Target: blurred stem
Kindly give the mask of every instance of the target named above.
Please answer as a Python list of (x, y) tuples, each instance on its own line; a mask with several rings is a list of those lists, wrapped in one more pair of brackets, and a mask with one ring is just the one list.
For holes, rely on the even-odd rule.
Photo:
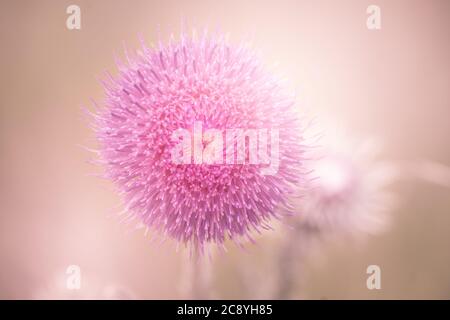
[(280, 300), (292, 298), (295, 292), (302, 292), (303, 289), (304, 267), (306, 263), (312, 240), (317, 231), (305, 225), (298, 225), (292, 230), (291, 230), (285, 238), (281, 247), (278, 263), (278, 286), (275, 298)]
[(204, 289), (203, 280), (203, 276), (204, 270), (201, 259), (202, 258), (197, 247), (194, 250), (193, 256), (191, 257), (192, 269), (192, 275), (191, 280), (192, 284), (191, 286), (192, 290), (191, 294), (191, 298), (195, 300), (206, 299)]
[(199, 300), (203, 300), (211, 298), (211, 261), (207, 261), (207, 257), (203, 256), (199, 251), (198, 248), (194, 248), (192, 252), (186, 255), (182, 267), (182, 294), (186, 299)]

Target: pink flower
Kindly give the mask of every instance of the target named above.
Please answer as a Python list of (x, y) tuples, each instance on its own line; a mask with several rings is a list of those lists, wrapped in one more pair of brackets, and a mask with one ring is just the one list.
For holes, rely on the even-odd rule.
[(316, 229), (324, 234), (331, 234), (335, 233), (351, 235), (373, 234), (383, 231), (387, 226), (390, 219), (389, 213), (393, 205), (393, 198), (387, 187), (393, 182), (396, 174), (392, 164), (378, 159), (379, 151), (374, 141), (368, 140), (358, 143), (348, 143), (347, 139), (343, 139), (343, 135), (336, 131), (328, 134), (322, 142), (323, 146), (319, 149), (310, 165), (306, 165), (313, 171), (313, 177), (307, 187), (307, 191), (297, 207), (300, 212), (297, 222), (303, 227)]
[[(229, 45), (220, 34), (209, 36), (206, 32), (198, 38), (182, 34), (180, 40), (155, 49), (142, 45), (142, 50), (127, 58), (127, 64), (119, 63), (119, 75), (105, 82), (106, 98), (103, 107), (95, 117), (95, 129), (100, 145), (101, 161), (106, 169), (106, 176), (116, 184), (130, 213), (148, 228), (156, 229), (180, 242), (201, 247), (206, 243), (223, 244), (228, 238), (237, 241), (243, 237), (250, 239), (252, 231), (270, 228), (269, 221), (273, 218), (293, 211), (288, 198), (304, 180), (302, 169), (302, 132), (294, 105), (294, 98), (285, 92), (276, 79), (265, 70), (254, 53), (244, 44), (237, 46)], [(217, 130), (225, 136), (228, 129), (259, 130), (278, 133), (276, 141), (266, 136), (266, 140), (258, 138), (258, 162), (250, 161), (256, 145), (243, 152), (244, 163), (197, 163), (195, 159), (200, 144), (200, 157), (210, 142), (205, 136), (198, 142), (209, 128)], [(173, 140), (173, 133), (180, 129), (193, 133), (193, 141), (189, 140), (186, 146), (194, 145), (194, 154), (188, 156), (189, 163), (175, 163), (172, 154), (178, 142)], [(226, 157), (227, 149), (235, 150), (230, 154), (239, 158), (238, 147), (224, 145), (219, 153)], [(268, 175), (263, 171), (275, 164), (277, 168)], [(195, 133), (195, 124), (201, 124), (201, 129)], [(212, 155), (204, 152), (203, 157), (208, 160)], [(248, 135), (247, 147), (251, 143)]]

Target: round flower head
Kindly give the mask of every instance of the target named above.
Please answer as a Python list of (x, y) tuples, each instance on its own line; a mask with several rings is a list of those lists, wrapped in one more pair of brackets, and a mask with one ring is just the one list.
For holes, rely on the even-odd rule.
[(283, 90), (278, 81), (265, 70), (255, 54), (244, 44), (232, 46), (220, 35), (208, 35), (205, 31), (201, 37), (182, 35), (179, 40), (152, 49), (144, 45), (132, 56), (127, 56), (127, 64), (119, 63), (119, 74), (105, 82), (106, 96), (104, 106), (96, 116), (96, 132), (100, 145), (100, 154), (108, 178), (114, 181), (123, 196), (127, 210), (147, 228), (156, 229), (183, 243), (190, 243), (200, 247), (207, 243), (223, 244), (226, 239), (238, 241), (243, 237), (250, 238), (251, 231), (269, 228), (269, 219), (292, 211), (288, 199), (295, 189), (295, 185), (303, 182), (301, 129), (294, 106), (294, 98)]
[(345, 145), (339, 133), (334, 133), (320, 149), (309, 166), (313, 173), (308, 188), (298, 208), (300, 212), (298, 221), (300, 226), (319, 230), (325, 233), (335, 231), (348, 234), (375, 233), (383, 230), (387, 224), (388, 218), (386, 214), (392, 203), (392, 199), (386, 190), (386, 186), (393, 181), (393, 173), (392, 166), (376, 160), (377, 150), (373, 141), (366, 141), (360, 144)]

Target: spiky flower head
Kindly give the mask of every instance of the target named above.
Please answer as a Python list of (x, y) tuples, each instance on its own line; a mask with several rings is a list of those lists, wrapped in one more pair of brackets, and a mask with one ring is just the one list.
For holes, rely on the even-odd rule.
[(392, 164), (379, 159), (380, 150), (378, 142), (374, 139), (369, 139), (361, 141), (352, 141), (342, 130), (332, 129), (325, 133), (320, 146), (312, 157), (314, 161), (307, 165), (313, 172), (313, 176), (307, 187), (308, 191), (304, 196), (297, 208), (301, 213), (298, 217), (297, 221), (303, 230), (312, 228), (323, 233), (351, 235), (373, 234), (383, 231), (387, 226), (389, 219), (388, 211), (392, 208), (393, 198), (388, 189), (388, 185), (394, 181), (395, 170)]
[[(151, 49), (143, 43), (142, 48), (131, 55), (127, 54), (127, 62), (118, 64), (120, 74), (105, 81), (106, 100), (96, 116), (95, 128), (100, 147), (101, 160), (106, 168), (106, 176), (115, 183), (123, 197), (126, 209), (146, 227), (158, 230), (182, 243), (189, 243), (202, 247), (206, 243), (222, 244), (228, 239), (239, 241), (244, 238), (251, 239), (251, 232), (269, 228), (271, 219), (292, 211), (289, 198), (303, 181), (302, 158), (302, 130), (294, 105), (294, 97), (283, 89), (279, 81), (266, 70), (255, 53), (244, 43), (232, 45), (221, 35), (204, 33), (199, 37), (182, 34), (179, 40)], [(181, 158), (189, 161), (180, 163), (173, 154), (182, 141)], [(180, 129), (188, 135), (173, 137)], [(227, 140), (234, 131), (236, 139)], [(211, 154), (218, 156), (211, 161)], [(246, 148), (241, 152), (242, 142)], [(211, 150), (211, 140), (215, 141)]]

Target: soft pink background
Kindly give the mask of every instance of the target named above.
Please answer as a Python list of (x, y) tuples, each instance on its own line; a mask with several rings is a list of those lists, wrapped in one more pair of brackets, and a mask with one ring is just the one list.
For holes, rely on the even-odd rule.
[[(88, 175), (100, 171), (86, 162), (91, 155), (78, 145), (96, 146), (81, 109), (82, 104), (90, 106), (90, 98), (101, 99), (103, 91), (96, 78), (105, 70), (115, 70), (113, 52), (121, 54), (123, 39), (131, 47), (138, 46), (137, 33), (142, 32), (148, 43), (157, 41), (158, 25), (165, 40), (172, 31), (177, 34), (183, 17), (193, 26), (221, 27), (235, 41), (249, 35), (268, 63), (278, 62), (278, 69), (299, 93), (299, 104), (343, 125), (355, 136), (377, 136), (385, 140), (386, 156), (404, 165), (420, 159), (431, 159), (450, 166), (449, 138), (450, 134), (450, 2), (421, 0), (325, 1), (117, 1), (1, 1), (0, 10), (0, 298), (33, 298), (52, 283), (53, 278), (63, 277), (67, 265), (75, 264), (81, 267), (83, 276), (94, 278), (98, 286), (115, 285), (126, 288), (140, 298), (178, 298), (180, 252), (176, 254), (173, 243), (153, 245), (139, 232), (130, 234), (111, 215), (119, 201), (110, 184)], [(326, 264), (310, 264), (306, 292), (312, 298), (450, 298), (450, 190), (411, 178), (400, 182), (393, 188), (401, 200), (390, 232), (370, 240), (363, 249), (347, 246), (325, 248)], [(235, 267), (244, 259), (256, 261), (265, 246), (250, 246), (248, 253), (233, 249), (215, 262), (217, 295), (224, 298), (252, 297), (243, 295)], [(366, 290), (366, 268), (370, 263), (382, 266), (382, 291)], [(82, 28), (79, 32), (66, 30), (66, 7), (71, 4), (80, 5), (82, 14)], [(366, 27), (366, 9), (369, 4), (380, 5), (382, 12), (382, 30), (370, 32)]]

